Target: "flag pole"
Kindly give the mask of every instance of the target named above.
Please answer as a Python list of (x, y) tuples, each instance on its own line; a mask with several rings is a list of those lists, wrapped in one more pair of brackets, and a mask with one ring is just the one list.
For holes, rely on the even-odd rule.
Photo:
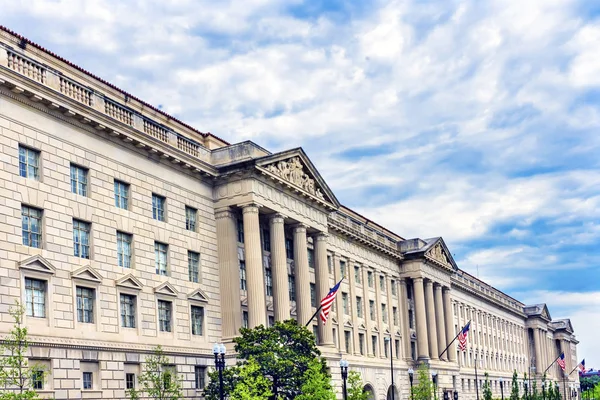
[(578, 369), (581, 364), (580, 362), (574, 369), (573, 367), (573, 370), (569, 373), (568, 377), (569, 376), (577, 369)]
[(442, 354), (443, 356), (458, 337), (463, 330), (471, 321), (470, 319), (467, 324), (461, 328), (458, 333), (454, 338), (447, 346), (444, 350), (439, 356), (438, 358), (440, 358), (441, 360)]
[(562, 354), (558, 356), (546, 369), (542, 375), (546, 374), (546, 373), (554, 364), (564, 353), (560, 353)]
[(316, 311), (305, 325), (307, 328), (312, 321), (318, 314), (322, 307), (320, 304)]

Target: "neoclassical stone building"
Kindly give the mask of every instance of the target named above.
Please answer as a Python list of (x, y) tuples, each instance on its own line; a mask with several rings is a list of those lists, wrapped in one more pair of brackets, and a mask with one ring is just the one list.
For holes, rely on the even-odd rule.
[[(0, 334), (5, 335), (12, 326), (9, 309), (17, 300), (26, 306), (25, 323), (31, 334), (30, 358), (48, 367), (48, 380), (36, 383), (43, 394), (58, 399), (124, 399), (126, 388), (135, 386), (145, 355), (160, 343), (168, 354), (174, 370), (183, 377), (187, 398), (201, 398), (214, 342), (230, 344), (239, 329), (291, 318), (305, 324), (332, 285), (344, 277), (330, 320), (324, 325), (315, 319), (313, 329), (336, 383), (340, 384), (338, 361), (344, 357), (359, 372), (374, 399), (385, 399), (394, 390), (396, 399), (407, 399), (409, 390), (408, 369), (425, 360), (438, 373), (439, 392), (458, 392), (461, 398), (475, 398), (475, 366), (477, 362), (479, 385), (488, 371), (496, 397), (500, 395), (500, 379), (509, 380), (514, 369), (536, 378), (564, 350), (568, 372), (577, 365), (576, 340), (570, 320), (552, 320), (545, 304), (526, 305), (459, 269), (442, 238), (407, 239), (341, 205), (302, 148), (273, 153), (252, 142), (230, 144), (213, 134), (200, 132), (16, 34), (0, 28)], [(452, 345), (444, 356), (438, 357), (463, 325), (472, 322), (466, 353)], [(547, 373), (563, 385), (562, 372), (555, 366)], [(577, 384), (576, 372), (567, 379), (566, 386)], [(391, 362), (394, 366), (395, 387), (391, 387)]]

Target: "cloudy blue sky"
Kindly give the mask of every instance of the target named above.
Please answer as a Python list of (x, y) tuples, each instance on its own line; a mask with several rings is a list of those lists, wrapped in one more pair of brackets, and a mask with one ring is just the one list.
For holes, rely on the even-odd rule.
[(274, 151), (302, 145), (342, 202), (407, 238), (443, 235), (460, 267), (527, 303), (547, 302), (553, 318), (570, 317), (581, 341), (579, 352), (589, 366), (600, 367), (600, 347), (594, 345), (600, 331), (600, 246), (600, 1), (549, 0), (295, 1), (266, 0), (220, 1), (190, 0), (26, 1), (0, 0), (0, 23), (8, 27), (204, 131), (210, 131), (232, 142), (250, 139)]

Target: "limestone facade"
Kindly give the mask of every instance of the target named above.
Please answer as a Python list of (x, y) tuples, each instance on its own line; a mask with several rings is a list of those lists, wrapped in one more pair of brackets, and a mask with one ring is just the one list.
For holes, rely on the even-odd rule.
[[(229, 346), (242, 325), (252, 327), (294, 317), (303, 325), (313, 315), (319, 302), (336, 282), (343, 280), (330, 318), (326, 324), (315, 318), (312, 329), (339, 385), (339, 359), (344, 358), (361, 374), (374, 399), (385, 399), (391, 391), (390, 361), (394, 364), (395, 399), (408, 399), (409, 385), (407, 370), (423, 360), (439, 373), (439, 392), (458, 392), (461, 398), (475, 398), (475, 364), (480, 387), (484, 372), (489, 372), (494, 393), (499, 396), (501, 379), (509, 382), (513, 371), (530, 374), (538, 382), (544, 369), (564, 350), (569, 372), (578, 364), (574, 332), (569, 320), (552, 320), (545, 304), (527, 306), (459, 269), (442, 238), (406, 239), (341, 205), (301, 148), (273, 154), (250, 141), (232, 145), (217, 137), (194, 129), (3, 28), (0, 35), (0, 333), (3, 337), (12, 327), (9, 309), (18, 300), (27, 307), (25, 322), (31, 333), (31, 359), (46, 365), (50, 374), (42, 389), (44, 396), (59, 399), (124, 399), (127, 386), (135, 385), (146, 355), (157, 345), (162, 345), (177, 373), (183, 377), (186, 398), (201, 398), (207, 370), (212, 364), (212, 344), (221, 341)], [(472, 321), (465, 353), (453, 344), (441, 355), (467, 321)], [(549, 377), (563, 384), (562, 371), (554, 367), (548, 371)], [(565, 384), (578, 384), (576, 373), (571, 374)]]

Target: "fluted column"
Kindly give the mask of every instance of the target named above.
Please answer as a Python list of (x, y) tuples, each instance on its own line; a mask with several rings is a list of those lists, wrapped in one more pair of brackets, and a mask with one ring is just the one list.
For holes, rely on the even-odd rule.
[(429, 347), (430, 359), (438, 359), (439, 354), (438, 350), (437, 329), (436, 317), (434, 301), (433, 288), (433, 282), (429, 279), (425, 284), (425, 300), (427, 312), (427, 319)]
[[(445, 349), (447, 345), (446, 338), (446, 329), (444, 317), (444, 312), (442, 296), (442, 285), (435, 285), (434, 290), (435, 314), (437, 330), (438, 348), (438, 355)], [(447, 352), (442, 356), (442, 360), (448, 360)]]
[(347, 259), (347, 273), (349, 281), (349, 308), (351, 316), (353, 328), (352, 327), (353, 354), (360, 354), (359, 344), (358, 319), (357, 313), (358, 313), (356, 301), (357, 289), (356, 285), (356, 281), (354, 271), (354, 263), (352, 259)]
[[(337, 341), (338, 347), (341, 351), (345, 351), (344, 340), (344, 315), (342, 295), (343, 281), (335, 298), (335, 306), (338, 325), (337, 334)], [(340, 259), (339, 254), (333, 253), (332, 258), (334, 276), (334, 280), (337, 284), (342, 278), (342, 275), (340, 269)]]
[(370, 312), (369, 303), (370, 297), (369, 293), (370, 293), (368, 282), (368, 269), (364, 265), (360, 267), (362, 271), (363, 293), (363, 303), (364, 311), (363, 315), (364, 317), (366, 330), (365, 335), (365, 348), (367, 356), (374, 355), (375, 350), (372, 347), (371, 337), (372, 327), (372, 323), (370, 316)]
[(390, 342), (389, 353), (392, 359), (395, 355), (395, 329), (393, 317), (393, 305), (391, 288), (392, 284), (391, 276), (387, 275), (386, 276), (387, 302), (388, 323), (390, 334)]
[(221, 311), (222, 325), (222, 336), (224, 341), (228, 341), (237, 336), (242, 323), (241, 318), (240, 287), (240, 274), (237, 245), (236, 217), (229, 207), (215, 211), (217, 238), (217, 245), (219, 270)]
[(310, 275), (308, 261), (307, 246), (306, 225), (298, 224), (294, 229), (294, 257), (296, 285), (296, 306), (298, 323), (302, 326), (308, 322), (312, 315), (312, 310), (310, 296)]
[[(319, 233), (313, 237), (313, 241), (315, 250), (315, 271), (317, 283), (316, 285), (317, 293), (317, 301), (319, 301), (325, 297), (329, 292), (329, 276), (327, 258), (327, 240), (328, 236), (324, 233)], [(331, 319), (331, 313), (327, 320), (326, 325), (318, 316), (318, 329), (320, 344), (326, 346), (334, 346)]]
[(288, 274), (286, 256), (285, 242), (284, 219), (283, 215), (277, 213), (270, 216), (270, 238), (271, 258), (273, 278), (274, 317), (276, 321), (283, 321), (290, 318), (290, 306), (288, 280)]
[(539, 330), (538, 328), (535, 328), (533, 334), (535, 353), (535, 363), (536, 371), (538, 371), (543, 370), (541, 356), (541, 348)]
[(262, 254), (260, 236), (259, 213), (259, 207), (255, 204), (243, 205), (243, 221), (246, 267), (249, 317), (248, 315), (249, 328), (253, 328), (260, 325), (266, 325), (266, 307), (264, 273), (262, 262)]
[(385, 335), (384, 337), (383, 315), (381, 307), (382, 292), (381, 291), (380, 276), (381, 276), (378, 272), (375, 276), (375, 285), (376, 293), (375, 300), (376, 322), (378, 329), (379, 333), (378, 346), (379, 347), (378, 351), (379, 357), (384, 357), (385, 345), (384, 341)]
[(413, 279), (414, 291), (414, 297), (416, 313), (416, 324), (417, 336), (418, 358), (420, 360), (425, 359), (429, 359), (429, 343), (427, 335), (427, 327), (424, 286), (423, 278), (419, 277)]
[(403, 346), (403, 352), (404, 350), (403, 358), (408, 360), (411, 356), (411, 347), (410, 332), (408, 314), (408, 306), (407, 287), (407, 283), (405, 278), (399, 278), (399, 301), (400, 319), (402, 336)]
[[(442, 296), (444, 305), (444, 312), (445, 322), (446, 338), (444, 349), (450, 341), (452, 341), (455, 335), (453, 327), (454, 325), (453, 311), (450, 294), (451, 296), (450, 288), (444, 287), (442, 292)], [(447, 351), (447, 359), (451, 362), (457, 362), (456, 351), (456, 345), (454, 341)], [(459, 325), (459, 329), (461, 328)]]

